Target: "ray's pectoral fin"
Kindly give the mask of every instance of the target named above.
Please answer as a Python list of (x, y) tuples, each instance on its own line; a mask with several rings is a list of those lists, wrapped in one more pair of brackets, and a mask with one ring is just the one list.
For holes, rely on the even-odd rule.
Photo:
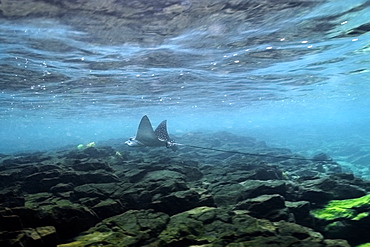
[(160, 143), (151, 125), (149, 118), (145, 115), (146, 116), (143, 116), (139, 124), (137, 132), (135, 137), (131, 138), (127, 141), (125, 143), (130, 146), (156, 146)]
[(167, 121), (165, 120), (163, 121), (162, 121), (154, 131), (157, 138), (161, 141), (166, 142), (170, 141), (170, 139), (167, 130)]
[(155, 133), (159, 141), (164, 142), (166, 147), (171, 149), (175, 152), (178, 148), (174, 140), (171, 140), (168, 133), (167, 128), (167, 121), (165, 120), (161, 122), (155, 130)]
[(137, 141), (139, 145), (148, 146), (161, 146), (162, 144), (153, 130), (152, 126), (148, 117), (145, 114), (141, 120), (139, 125), (135, 139), (136, 143)]
[(152, 126), (148, 117), (146, 115), (144, 116), (143, 116), (140, 122), (135, 139), (145, 144), (146, 142), (150, 142), (158, 140), (158, 139), (154, 131), (153, 130)]

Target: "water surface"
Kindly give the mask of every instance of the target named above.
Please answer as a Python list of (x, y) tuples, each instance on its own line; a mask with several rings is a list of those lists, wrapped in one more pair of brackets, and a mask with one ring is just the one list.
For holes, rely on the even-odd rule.
[(324, 151), (338, 160), (355, 164), (357, 159), (362, 158), (362, 165), (367, 164), (366, 155), (370, 147), (370, 117), (369, 82), (370, 24), (368, 17), (370, 2), (362, 0), (345, 1), (172, 1), (105, 1), (103, 5), (85, 1), (64, 1), (59, 4), (46, 1), (19, 1), (13, 5), (1, 2), (0, 55), (0, 153), (44, 150), (113, 138), (125, 139), (135, 134), (136, 127), (142, 115), (148, 114), (154, 125), (164, 119), (168, 120), (170, 134), (177, 136), (193, 131), (216, 131), (223, 130), (267, 141), (270, 146), (286, 147), (306, 155)]

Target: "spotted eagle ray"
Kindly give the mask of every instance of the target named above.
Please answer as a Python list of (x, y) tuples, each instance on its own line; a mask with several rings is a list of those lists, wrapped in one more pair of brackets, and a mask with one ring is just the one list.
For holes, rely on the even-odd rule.
[(250, 153), (239, 151), (218, 149), (214, 148), (203, 147), (185, 144), (176, 143), (175, 141), (170, 139), (167, 130), (167, 120), (162, 121), (154, 131), (148, 116), (144, 115), (141, 120), (138, 128), (136, 136), (131, 138), (124, 143), (131, 147), (140, 146), (159, 147), (164, 146), (171, 149), (175, 151), (177, 150), (177, 146), (183, 146), (200, 149), (207, 150), (229, 153), (248, 155), (250, 156), (269, 157), (286, 159), (303, 160), (307, 160), (319, 162), (333, 162), (333, 159), (320, 159), (314, 158), (294, 157), (290, 156), (265, 154)]
[(152, 127), (151, 123), (148, 117), (145, 114), (142, 118), (138, 127), (137, 133), (135, 137), (131, 138), (127, 141), (125, 143), (130, 146), (145, 146), (156, 147), (165, 146), (172, 149), (172, 150), (176, 150), (177, 148), (173, 140), (171, 140), (168, 134), (167, 129), (167, 120), (162, 121), (154, 131)]

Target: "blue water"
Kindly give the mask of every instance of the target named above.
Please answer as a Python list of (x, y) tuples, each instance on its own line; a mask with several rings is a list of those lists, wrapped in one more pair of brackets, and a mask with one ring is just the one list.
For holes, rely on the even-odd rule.
[[(348, 1), (333, 1), (304, 1), (289, 5), (276, 0), (276, 8), (283, 4), (282, 10), (277, 11), (261, 3), (252, 9), (228, 10), (226, 0), (224, 9), (207, 14), (196, 16), (192, 11), (197, 11), (196, 2), (184, 1), (177, 5), (183, 12), (168, 19), (151, 31), (140, 29), (141, 22), (148, 24), (145, 14), (130, 20), (130, 26), (114, 27), (107, 20), (95, 18), (96, 13), (80, 10), (82, 15), (64, 16), (39, 16), (35, 14), (15, 18), (3, 16), (0, 25), (0, 153), (46, 150), (83, 143), (96, 142), (116, 138), (126, 139), (134, 135), (140, 118), (146, 113), (155, 125), (167, 118), (170, 135), (180, 136), (191, 131), (213, 132), (222, 130), (263, 140), (271, 146), (286, 147), (306, 155), (324, 152), (343, 162), (353, 162), (354, 150), (360, 151), (359, 158), (370, 149), (370, 26), (369, 22), (370, 2), (362, 0)], [(147, 12), (153, 15), (167, 13), (163, 6)], [(194, 19), (185, 23), (175, 19), (187, 15)], [(86, 15), (92, 19), (90, 24), (86, 19)]]

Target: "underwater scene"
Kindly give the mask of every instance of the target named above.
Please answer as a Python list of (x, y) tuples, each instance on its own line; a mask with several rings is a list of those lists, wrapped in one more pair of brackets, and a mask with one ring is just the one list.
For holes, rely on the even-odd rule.
[(0, 246), (25, 247), (171, 246), (232, 247), (289, 246), (370, 247), (370, 0), (110, 0), (100, 1), (78, 0), (0, 0)]

